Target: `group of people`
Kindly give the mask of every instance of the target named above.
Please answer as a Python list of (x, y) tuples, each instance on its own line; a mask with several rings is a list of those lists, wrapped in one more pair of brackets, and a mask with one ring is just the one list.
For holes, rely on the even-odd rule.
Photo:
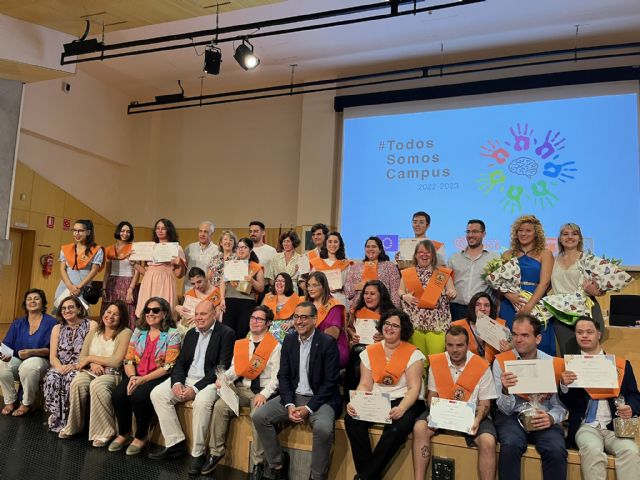
[[(277, 441), (277, 424), (309, 422), (314, 430), (310, 479), (328, 478), (335, 422), (346, 404), (345, 425), (359, 479), (380, 479), (408, 435), (413, 432), (414, 478), (423, 480), (431, 455), (431, 439), (439, 430), (429, 423), (429, 407), (434, 397), (475, 403), (475, 420), (466, 444), (479, 448), (478, 478), (519, 478), (521, 457), (530, 442), (541, 452), (544, 479), (566, 478), (567, 453), (562, 422), (569, 416), (568, 445), (580, 447), (584, 479), (605, 478), (606, 452), (615, 454), (618, 479), (629, 479), (640, 466), (640, 456), (634, 440), (617, 438), (611, 430), (613, 417), (629, 418), (640, 413), (640, 396), (630, 364), (618, 357), (619, 388), (610, 390), (567, 388), (577, 377), (556, 361), (558, 392), (543, 396), (529, 432), (518, 422), (518, 414), (528, 406), (526, 397), (507, 393), (518, 379), (503, 366), (506, 360), (546, 359), (556, 356), (556, 339), (561, 353), (603, 354), (599, 341), (604, 323), (595, 300), (591, 316), (581, 317), (573, 327), (551, 319), (544, 326), (530, 313), (551, 287), (555, 293), (568, 293), (580, 288), (593, 298), (602, 294), (595, 282), (583, 280), (576, 266), (584, 252), (580, 227), (569, 223), (561, 228), (556, 259), (547, 248), (542, 224), (532, 215), (519, 217), (512, 226), (510, 247), (503, 258), (517, 258), (521, 272), (521, 288), (531, 295), (494, 292), (485, 281), (485, 267), (499, 255), (484, 249), (485, 223), (477, 218), (468, 221), (466, 231), (467, 248), (445, 260), (444, 244), (425, 238), (431, 219), (426, 212), (415, 212), (412, 223), (417, 242), (411, 261), (391, 261), (378, 237), (367, 238), (362, 261), (347, 260), (342, 236), (319, 223), (310, 232), (315, 248), (304, 254), (295, 251), (301, 242), (294, 230), (281, 234), (277, 249), (264, 243), (265, 225), (258, 221), (250, 222), (249, 236), (238, 239), (232, 231), (223, 230), (218, 246), (212, 243), (213, 223), (201, 223), (197, 240), (168, 262), (129, 262), (134, 232), (130, 222), (121, 222), (115, 230), (116, 243), (104, 250), (95, 243), (91, 221), (78, 219), (73, 228), (74, 243), (62, 247), (60, 258), (62, 281), (56, 292), (56, 318), (48, 316), (45, 292), (29, 289), (24, 302), (25, 316), (14, 321), (3, 343), (14, 350), (12, 358), (0, 357), (0, 382), (5, 403), (3, 415), (23, 416), (32, 409), (37, 390), (42, 383), (50, 429), (65, 439), (82, 431), (89, 404), (89, 439), (94, 446), (135, 455), (143, 451), (155, 413), (165, 441), (165, 448), (148, 455), (157, 460), (186, 454), (186, 439), (174, 406), (192, 400), (193, 416), (190, 473), (210, 474), (225, 454), (226, 433), (234, 412), (220, 397), (220, 389), (229, 387), (237, 393), (240, 405), (250, 407), (253, 429), (251, 478), (288, 478), (289, 457)], [(391, 408), (379, 442), (373, 449), (368, 436), (369, 422), (360, 420), (349, 395), (352, 390), (390, 394)], [(81, 295), (106, 262), (102, 310), (98, 321), (89, 321)], [(499, 349), (484, 342), (475, 329), (480, 314), (508, 327), (513, 341), (501, 341)], [(155, 243), (178, 242), (177, 232), (170, 219), (157, 220), (153, 234)], [(243, 281), (226, 279), (225, 264), (234, 260), (246, 260), (249, 268)], [(187, 274), (182, 305), (176, 281)], [(613, 399), (623, 394), (625, 406), (614, 406)], [(20, 391), (14, 390), (13, 379), (20, 379)], [(496, 466), (496, 443), (502, 444)]]

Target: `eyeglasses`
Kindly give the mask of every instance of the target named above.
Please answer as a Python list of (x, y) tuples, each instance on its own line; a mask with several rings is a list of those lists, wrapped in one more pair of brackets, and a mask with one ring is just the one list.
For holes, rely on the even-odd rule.
[(321, 285), (317, 283), (307, 283), (307, 288), (311, 289), (320, 288), (321, 288)]
[(284, 284), (286, 283), (285, 280), (281, 279), (278, 279), (273, 283), (278, 284)]
[(146, 307), (148, 308), (144, 308), (143, 312), (146, 314), (153, 313), (153, 314), (157, 314), (161, 312), (163, 308), (159, 307)]
[(388, 328), (391, 329), (396, 330), (401, 328), (401, 325), (399, 324), (395, 324), (388, 321), (385, 321), (383, 325)]
[(60, 308), (60, 311), (72, 311), (77, 309), (76, 305), (70, 305), (68, 306), (64, 306)]
[(249, 320), (256, 323), (262, 322), (266, 322), (266, 318), (263, 318), (252, 315), (253, 316), (250, 316)]
[(310, 319), (314, 318), (314, 316), (312, 315), (300, 314), (302, 315), (294, 314), (293, 316), (293, 320), (296, 321), (301, 320), (305, 322)]

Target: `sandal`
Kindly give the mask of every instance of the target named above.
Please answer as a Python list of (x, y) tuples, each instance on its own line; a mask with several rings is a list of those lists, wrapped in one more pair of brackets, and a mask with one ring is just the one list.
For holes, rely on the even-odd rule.
[(16, 410), (12, 412), (12, 416), (15, 417), (20, 417), (24, 416), (31, 411), (31, 407), (26, 405), (20, 404), (20, 406)]
[(101, 448), (105, 447), (109, 439), (94, 439), (92, 443), (92, 446), (97, 448)]
[(9, 403), (5, 405), (1, 412), (3, 416), (4, 415), (7, 416), (12, 414), (12, 413), (15, 409), (15, 402), (13, 403)]

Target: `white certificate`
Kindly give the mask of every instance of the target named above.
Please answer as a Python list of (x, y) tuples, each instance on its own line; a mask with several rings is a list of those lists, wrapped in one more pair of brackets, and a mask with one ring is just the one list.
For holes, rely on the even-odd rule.
[(426, 240), (423, 238), (404, 238), (399, 240), (399, 244), (400, 258), (402, 260), (412, 260), (415, 251), (416, 245), (422, 240)]
[(356, 318), (355, 323), (355, 327), (356, 333), (360, 339), (359, 344), (373, 344), (374, 340), (373, 336), (378, 332), (376, 327), (377, 325), (377, 320), (371, 319), (360, 318)]
[(191, 317), (195, 316), (195, 309), (202, 299), (188, 295), (184, 296), (184, 301), (182, 307), (183, 312), (183, 316), (187, 317)]
[(246, 276), (248, 275), (248, 269), (249, 265), (248, 260), (228, 260), (224, 262), (224, 268), (223, 272), (225, 281), (244, 281)]
[(235, 414), (237, 417), (239, 414), (239, 398), (237, 394), (230, 386), (227, 382), (221, 379), (220, 382), (221, 387), (218, 391), (218, 394), (220, 397), (229, 407)]
[(392, 423), (389, 414), (391, 407), (390, 397), (388, 393), (369, 392), (350, 390), (350, 402), (357, 414), (353, 418), (359, 420), (377, 423), (389, 424)]
[(309, 258), (306, 254), (299, 256), (297, 262), (298, 270), (298, 274), (305, 274), (310, 272), (310, 265)]
[(564, 355), (565, 370), (573, 372), (577, 375), (577, 379), (567, 386), (570, 388), (618, 388), (618, 378), (615, 360), (615, 355)]
[(323, 271), (328, 281), (329, 287), (331, 291), (341, 290), (343, 286), (342, 281), (342, 271), (338, 269), (333, 269), (331, 270), (327, 270)]
[(154, 256), (155, 242), (150, 241), (150, 242), (133, 242), (131, 253), (129, 257), (130, 261), (153, 261)]
[(498, 350), (500, 350), (500, 340), (504, 340), (510, 342), (511, 338), (511, 334), (508, 328), (500, 324), (495, 320), (485, 315), (481, 314), (477, 316), (476, 325), (476, 332), (481, 339)]
[(11, 358), (13, 355), (13, 349), (12, 349), (3, 343), (0, 343), (0, 353), (2, 356)]
[(153, 253), (153, 261), (156, 263), (170, 263), (174, 258), (178, 257), (179, 253), (179, 244), (176, 242), (170, 242), (166, 243), (156, 243)]
[(534, 360), (511, 360), (505, 361), (505, 371), (514, 373), (517, 377), (517, 385), (508, 388), (510, 394), (549, 393), (557, 393), (557, 388), (552, 359)]
[(472, 427), (475, 419), (475, 413), (476, 407), (475, 403), (446, 399), (437, 397), (433, 397), (431, 402), (428, 425), (432, 428), (451, 430), (457, 431), (465, 433), (470, 433)]

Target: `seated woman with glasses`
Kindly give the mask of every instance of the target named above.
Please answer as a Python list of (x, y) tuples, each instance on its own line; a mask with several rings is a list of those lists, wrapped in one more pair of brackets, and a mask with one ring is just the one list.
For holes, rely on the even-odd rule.
[[(139, 320), (139, 326), (132, 335), (124, 362), (124, 376), (113, 392), (112, 399), (118, 426), (118, 435), (107, 448), (111, 452), (119, 451), (127, 445), (126, 455), (135, 455), (140, 453), (145, 445), (154, 411), (150, 396), (151, 390), (164, 381), (171, 371), (180, 352), (181, 338), (174, 321), (169, 303), (164, 298), (152, 297), (147, 300), (143, 308), (144, 317)], [(132, 414), (136, 417), (136, 431), (132, 427)]]
[(347, 364), (349, 354), (349, 350), (346, 330), (345, 305), (341, 303), (331, 294), (328, 281), (324, 273), (319, 271), (310, 272), (307, 286), (306, 301), (312, 302), (315, 306), (317, 310), (317, 319), (316, 328), (320, 331), (325, 333), (336, 339), (340, 357), (340, 368), (344, 368)]
[(296, 307), (302, 299), (294, 292), (293, 281), (290, 275), (284, 271), (276, 275), (274, 281), (274, 293), (268, 293), (265, 297), (262, 304), (270, 308), (274, 314), (274, 319), (269, 330), (277, 339), (281, 344), (284, 340), (285, 336), (293, 331), (293, 324), (292, 317)]
[(350, 402), (346, 406), (345, 427), (350, 443), (358, 478), (367, 479), (382, 478), (394, 455), (405, 442), (412, 430), (416, 420), (425, 410), (424, 396), (422, 377), (425, 357), (416, 347), (408, 342), (413, 332), (412, 324), (407, 314), (399, 310), (390, 310), (383, 314), (378, 324), (378, 330), (383, 336), (382, 341), (370, 345), (361, 354), (361, 379), (356, 391), (390, 394), (391, 407), (387, 415), (391, 420), (391, 424), (385, 424), (382, 435), (374, 449), (372, 449), (369, 434), (369, 428), (373, 422), (354, 419), (358, 414), (357, 408)]

